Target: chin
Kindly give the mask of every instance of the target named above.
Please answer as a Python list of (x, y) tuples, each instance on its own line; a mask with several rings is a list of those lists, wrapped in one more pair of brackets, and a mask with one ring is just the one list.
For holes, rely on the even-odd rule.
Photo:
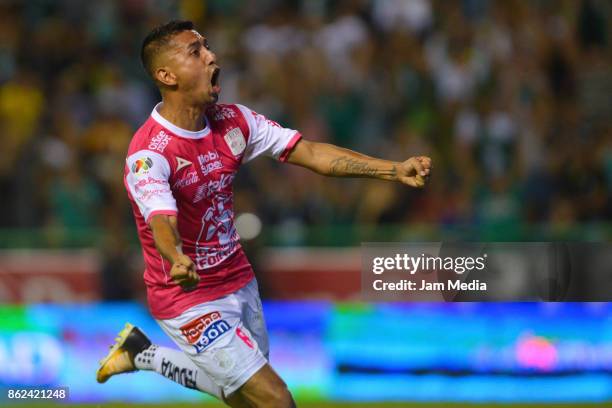
[(213, 93), (206, 95), (203, 99), (202, 104), (205, 105), (211, 105), (216, 104), (219, 98), (219, 95), (215, 93)]

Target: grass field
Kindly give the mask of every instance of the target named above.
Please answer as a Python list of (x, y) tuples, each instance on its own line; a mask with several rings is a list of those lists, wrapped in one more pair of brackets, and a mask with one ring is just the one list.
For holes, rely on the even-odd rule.
[[(298, 403), (298, 408), (502, 408), (506, 407), (510, 408), (571, 408), (608, 407), (612, 408), (612, 403), (606, 403), (588, 404), (584, 403), (568, 404), (491, 404), (487, 403), (483, 404), (453, 403), (410, 403), (406, 402), (390, 403), (343, 403), (321, 402), (310, 402), (308, 403)], [(100, 408), (104, 407), (113, 408), (194, 408), (198, 407), (207, 408), (216, 408), (227, 407), (224, 405), (212, 403), (194, 404), (134, 404), (118, 403), (96, 404), (37, 404), (25, 402), (24, 403), (5, 405), (1, 405), (6, 408), (39, 408), (55, 406), (67, 406), (71, 408)]]

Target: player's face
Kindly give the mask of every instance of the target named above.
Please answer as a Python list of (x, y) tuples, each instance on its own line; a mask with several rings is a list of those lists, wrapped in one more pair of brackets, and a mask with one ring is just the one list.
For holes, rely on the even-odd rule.
[(220, 69), (217, 63), (215, 54), (210, 49), (206, 39), (195, 30), (181, 32), (175, 35), (172, 40), (172, 46), (168, 54), (168, 64), (176, 77), (176, 82), (179, 91), (190, 97), (195, 103), (208, 104), (214, 103), (218, 100), (221, 89), (219, 82)]

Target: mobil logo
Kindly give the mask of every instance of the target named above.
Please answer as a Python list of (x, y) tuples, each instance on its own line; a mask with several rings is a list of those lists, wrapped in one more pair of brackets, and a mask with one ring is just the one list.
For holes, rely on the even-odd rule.
[(219, 311), (216, 311), (203, 315), (180, 327), (181, 334), (183, 335), (190, 344), (196, 343), (200, 338), (205, 329), (210, 326), (213, 322), (221, 319), (221, 315)]
[(204, 351), (207, 347), (224, 334), (231, 330), (230, 325), (224, 320), (217, 320), (210, 325), (204, 332), (197, 343), (193, 344), (197, 353)]
[(198, 160), (201, 165), (208, 163), (214, 160), (218, 160), (219, 156), (217, 152), (213, 151), (209, 151), (204, 154), (200, 154), (198, 157)]
[(198, 157), (198, 161), (201, 167), (202, 173), (205, 176), (215, 170), (220, 169), (223, 167), (221, 160), (219, 160), (219, 154), (213, 151), (210, 151), (205, 154), (200, 154)]

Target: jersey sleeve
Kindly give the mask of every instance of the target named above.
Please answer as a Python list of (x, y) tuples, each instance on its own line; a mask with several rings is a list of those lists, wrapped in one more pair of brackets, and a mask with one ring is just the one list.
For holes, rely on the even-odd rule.
[(241, 111), (249, 127), (249, 137), (242, 161), (245, 163), (261, 155), (271, 157), (282, 162), (286, 161), (289, 154), (300, 139), (301, 135), (298, 131), (291, 129), (282, 127), (277, 123), (261, 115), (242, 105), (237, 105)]
[(127, 169), (126, 178), (126, 184), (131, 196), (137, 205), (147, 223), (152, 215), (159, 214), (175, 215), (178, 213), (175, 199), (172, 194), (169, 182), (170, 173), (171, 173), (169, 162), (163, 155), (149, 150), (141, 150), (129, 156), (126, 160)]

